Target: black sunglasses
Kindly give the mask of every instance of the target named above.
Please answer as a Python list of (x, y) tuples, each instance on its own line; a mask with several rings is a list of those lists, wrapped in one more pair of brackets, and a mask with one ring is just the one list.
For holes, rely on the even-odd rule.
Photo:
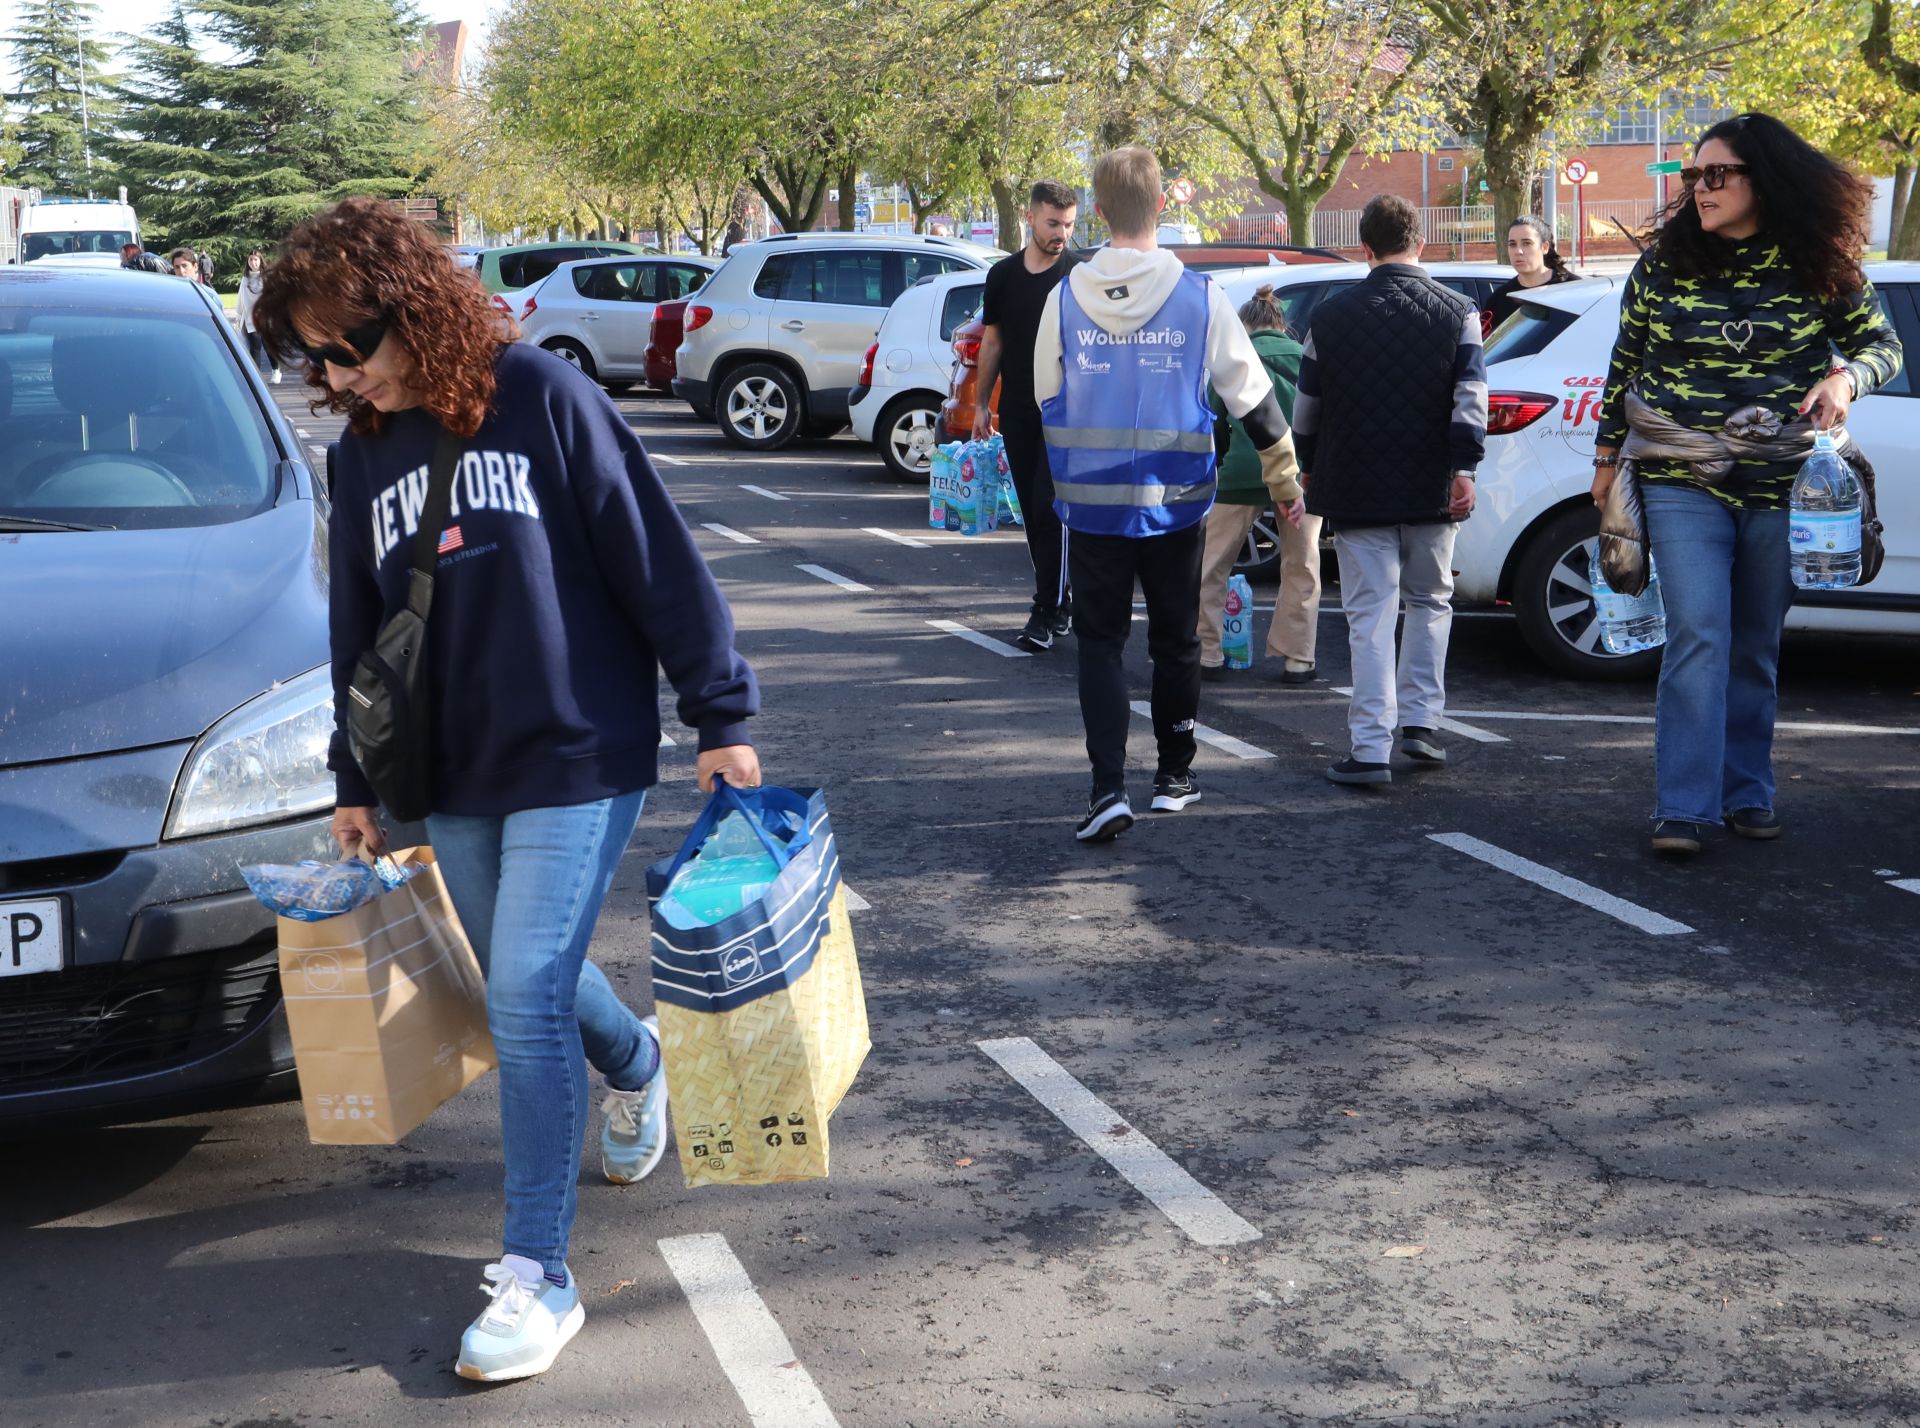
[(328, 363), (345, 368), (358, 368), (374, 355), (383, 341), (387, 330), (384, 322), (377, 319), (344, 333), (346, 346), (330, 343), (317, 346), (301, 345), (301, 349), (309, 362), (317, 369)]
[(1690, 188), (1699, 185), (1710, 191), (1718, 191), (1724, 187), (1727, 177), (1731, 175), (1746, 175), (1750, 172), (1749, 165), (1742, 163), (1717, 163), (1699, 167), (1687, 167), (1682, 169), (1679, 175), (1684, 185)]

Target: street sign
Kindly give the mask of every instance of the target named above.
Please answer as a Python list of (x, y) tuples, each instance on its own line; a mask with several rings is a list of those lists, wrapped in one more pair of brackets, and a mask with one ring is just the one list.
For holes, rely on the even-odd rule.
[(872, 204), (864, 202), (856, 202), (854, 209), (854, 218), (857, 223), (868, 223), (872, 221), (873, 215)]
[(1170, 188), (1170, 194), (1175, 203), (1183, 205), (1190, 203), (1194, 197), (1196, 192), (1195, 186), (1189, 178), (1181, 177), (1174, 180)]
[(1646, 164), (1646, 172), (1649, 176), (1670, 175), (1679, 174), (1685, 167), (1685, 160), (1668, 160)]
[(1579, 185), (1586, 181), (1589, 171), (1588, 165), (1582, 160), (1574, 159), (1567, 162), (1564, 172), (1565, 181), (1572, 185)]

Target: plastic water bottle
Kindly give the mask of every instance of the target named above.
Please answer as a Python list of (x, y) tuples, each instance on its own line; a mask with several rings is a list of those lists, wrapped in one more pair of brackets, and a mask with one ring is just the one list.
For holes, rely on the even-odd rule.
[(1591, 554), (1589, 577), (1602, 646), (1610, 654), (1625, 655), (1659, 647), (1666, 641), (1666, 621), (1657, 568), (1650, 553), (1648, 587), (1638, 596), (1629, 596), (1612, 589), (1606, 581), (1600, 558), (1600, 542), (1596, 540)]
[(981, 526), (980, 508), (981, 484), (971, 452), (963, 451), (960, 457), (957, 489), (950, 499), (949, 508), (954, 514), (959, 532), (964, 535), (980, 534)]
[(1221, 642), (1225, 665), (1233, 669), (1247, 669), (1253, 662), (1251, 632), (1253, 601), (1251, 586), (1244, 574), (1234, 574), (1229, 580), (1225, 593), (1221, 625)]
[(1841, 457), (1829, 432), (1816, 432), (1812, 451), (1804, 462), (1792, 487), (1790, 521), (1791, 572), (1795, 585), (1804, 589), (1835, 589), (1851, 587), (1859, 580), (1863, 501), (1862, 485), (1851, 467)]

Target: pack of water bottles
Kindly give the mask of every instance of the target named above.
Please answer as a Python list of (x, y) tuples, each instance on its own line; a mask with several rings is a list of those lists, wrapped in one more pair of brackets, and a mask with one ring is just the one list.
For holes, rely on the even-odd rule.
[(345, 914), (404, 884), (420, 871), (421, 863), (401, 864), (384, 855), (370, 863), (358, 858), (334, 862), (307, 860), (294, 865), (244, 865), (239, 870), (258, 900), (277, 915), (304, 922), (318, 922)]
[(1223, 603), (1221, 625), (1221, 645), (1225, 666), (1231, 669), (1245, 669), (1251, 667), (1254, 658), (1252, 640), (1253, 596), (1250, 583), (1245, 575), (1236, 573), (1228, 580)]
[[(746, 909), (764, 895), (781, 871), (779, 863), (741, 813), (729, 812), (702, 844), (697, 855), (681, 869), (657, 904), (658, 915), (674, 928), (710, 927)], [(770, 836), (785, 843), (799, 827), (799, 819), (791, 814), (770, 813), (765, 825)]]
[(1816, 432), (1812, 451), (1801, 466), (1791, 491), (1790, 532), (1791, 572), (1796, 587), (1817, 590), (1849, 588), (1859, 582), (1862, 571), (1862, 540), (1863, 486), (1856, 472), (1841, 455), (1830, 432)]
[(1003, 438), (997, 433), (982, 441), (954, 442), (936, 447), (931, 457), (929, 525), (933, 528), (969, 536), (992, 532), (1004, 524), (1021, 525), (1022, 517), (1009, 473)]

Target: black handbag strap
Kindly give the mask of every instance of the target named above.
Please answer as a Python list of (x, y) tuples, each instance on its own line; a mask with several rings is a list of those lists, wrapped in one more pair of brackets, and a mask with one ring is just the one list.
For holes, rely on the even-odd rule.
[(431, 610), (435, 567), (440, 543), (450, 511), (453, 485), (462, 453), (462, 440), (442, 427), (429, 470), (428, 487), (415, 537), (407, 605), (424, 621)]

